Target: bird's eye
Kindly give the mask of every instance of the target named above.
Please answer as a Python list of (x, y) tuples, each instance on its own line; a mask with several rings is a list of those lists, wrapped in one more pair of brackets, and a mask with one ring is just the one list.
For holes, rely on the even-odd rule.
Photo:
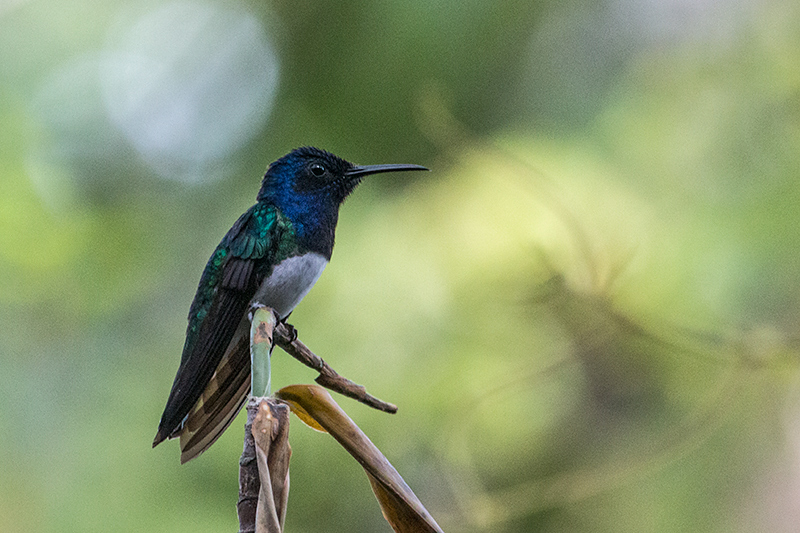
[(326, 171), (325, 167), (319, 164), (313, 164), (310, 168), (311, 173), (316, 177), (320, 177), (324, 175)]

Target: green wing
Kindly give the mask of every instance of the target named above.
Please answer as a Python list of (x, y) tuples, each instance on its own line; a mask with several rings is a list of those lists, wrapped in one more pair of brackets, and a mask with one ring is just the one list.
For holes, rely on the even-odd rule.
[[(264, 204), (257, 204), (239, 218), (212, 255), (204, 270), (190, 311), (185, 343), (180, 365), (153, 445), (182, 434), (190, 413), (193, 445), (203, 444), (198, 451), (183, 461), (195, 456), (208, 447), (224, 430), (239, 410), (249, 389), (249, 344), (238, 331), (247, 311), (247, 306), (268, 270), (264, 265), (272, 265), (282, 250), (288, 226), (275, 208)], [(182, 439), (182, 447), (186, 456), (186, 448)]]

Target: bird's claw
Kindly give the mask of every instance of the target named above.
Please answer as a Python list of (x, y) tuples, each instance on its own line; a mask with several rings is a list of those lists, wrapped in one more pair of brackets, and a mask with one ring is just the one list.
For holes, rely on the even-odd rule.
[(296, 328), (292, 325), (286, 322), (283, 322), (284, 326), (286, 327), (289, 339), (289, 343), (293, 343), (298, 337), (298, 333)]

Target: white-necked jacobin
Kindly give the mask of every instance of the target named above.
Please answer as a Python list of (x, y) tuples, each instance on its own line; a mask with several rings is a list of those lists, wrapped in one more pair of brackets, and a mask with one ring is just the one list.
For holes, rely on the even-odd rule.
[(283, 321), (312, 287), (331, 258), (339, 209), (344, 200), (367, 175), (385, 172), (428, 170), (420, 165), (400, 164), (358, 166), (318, 148), (304, 147), (295, 150), (272, 163), (264, 176), (256, 203), (240, 217), (219, 244), (205, 267), (189, 312), (186, 338), (180, 364), (152, 446), (170, 438), (181, 437), (182, 464), (205, 451), (226, 429), (243, 405), (250, 391), (249, 307), (256, 302), (273, 308)]

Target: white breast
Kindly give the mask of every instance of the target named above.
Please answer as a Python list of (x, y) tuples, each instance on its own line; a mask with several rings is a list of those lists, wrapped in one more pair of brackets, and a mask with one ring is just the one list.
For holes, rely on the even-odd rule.
[(270, 276), (263, 281), (251, 303), (260, 303), (276, 310), (282, 318), (286, 317), (304, 297), (315, 283), (328, 263), (327, 259), (318, 253), (308, 253), (301, 256), (296, 256), (286, 259), (274, 267)]

